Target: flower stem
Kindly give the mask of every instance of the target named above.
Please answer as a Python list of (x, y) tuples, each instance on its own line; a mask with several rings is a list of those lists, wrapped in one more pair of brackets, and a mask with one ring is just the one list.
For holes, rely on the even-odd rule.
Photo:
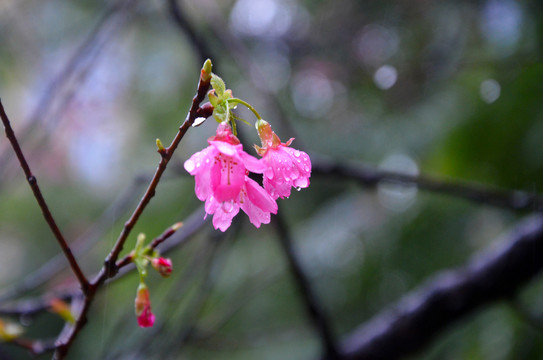
[(230, 103), (237, 103), (241, 104), (245, 106), (255, 115), (258, 120), (261, 120), (262, 118), (255, 108), (245, 101), (237, 98), (233, 98), (226, 100)]

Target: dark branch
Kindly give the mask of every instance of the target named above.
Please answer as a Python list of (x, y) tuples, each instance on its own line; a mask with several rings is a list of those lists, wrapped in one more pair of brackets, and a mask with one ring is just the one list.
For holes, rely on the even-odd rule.
[(81, 293), (75, 289), (58, 293), (51, 293), (45, 294), (39, 298), (35, 299), (19, 301), (12, 305), (10, 305), (0, 308), (0, 315), (5, 316), (32, 316), (47, 310), (51, 307), (51, 301), (54, 299), (60, 299), (65, 301), (69, 301), (74, 296)]
[(198, 54), (199, 58), (201, 62), (205, 61), (208, 58), (215, 58), (209, 49), (207, 43), (201, 39), (197, 32), (195, 32), (193, 28), (184, 14), (181, 9), (179, 5), (177, 0), (167, 0), (169, 12), (171, 17), (175, 24), (188, 38), (193, 47)]
[(37, 178), (33, 175), (11, 126), (10, 122), (6, 114), (0, 99), (0, 116), (4, 126), (6, 135), (12, 146), (26, 177), (46, 221), (49, 227), (54, 235), (70, 265), (72, 270), (76, 276), (84, 292), (86, 292), (88, 285), (88, 281), (80, 268), (78, 263), (72, 253), (70, 248), (55, 221), (42, 194), (37, 182)]
[[(116, 199), (111, 204), (102, 214), (96, 223), (95, 223), (83, 234), (74, 240), (71, 244), (72, 251), (76, 256), (85, 254), (97, 241), (101, 239), (107, 226), (118, 221), (120, 217), (124, 215), (129, 208), (135, 202), (137, 194), (145, 184), (149, 181), (151, 176), (136, 176), (132, 184)], [(0, 294), (0, 303), (16, 298), (43, 285), (61, 271), (65, 268), (65, 262), (63, 258), (63, 254), (57, 254), (37, 269), (28, 275), (16, 284)]]
[(395, 306), (389, 310), (379, 314), (356, 330), (343, 343), (342, 351), (346, 359), (393, 359), (411, 355), (427, 346), (439, 333), (452, 324), (478, 309), (499, 300), (510, 299), (522, 286), (539, 273), (543, 266), (543, 257), (537, 255), (543, 252), (543, 217), (537, 216), (524, 221), (510, 233), (504, 246), (496, 252), (489, 252), (473, 259), (466, 267), (445, 272), (435, 277), (419, 290), (405, 297)]
[(320, 159), (316, 156), (312, 154), (313, 166), (312, 171), (313, 175), (324, 175), (342, 178), (354, 179), (366, 187), (372, 188), (381, 183), (397, 184), (403, 186), (415, 186), (422, 190), (430, 191), (468, 200), (480, 204), (515, 210), (519, 210), (537, 212), (543, 212), (543, 198), (538, 195), (516, 190), (512, 191), (492, 189), (477, 184), (446, 181), (422, 175), (411, 175), (369, 168), (361, 165), (356, 166), (337, 163)]
[(326, 358), (331, 360), (335, 359), (339, 359), (337, 346), (332, 331), (331, 327), (316, 297), (311, 288), (309, 281), (302, 268), (296, 254), (292, 244), (292, 240), (286, 224), (279, 213), (275, 218), (275, 224), (277, 231), (281, 248), (287, 259), (291, 273), (297, 286), (303, 301), (307, 315), (320, 338)]

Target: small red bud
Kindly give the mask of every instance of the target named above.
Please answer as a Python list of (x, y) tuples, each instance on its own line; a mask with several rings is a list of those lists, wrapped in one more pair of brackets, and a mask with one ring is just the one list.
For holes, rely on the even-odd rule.
[(155, 270), (159, 272), (161, 276), (165, 277), (169, 277), (171, 274), (173, 269), (172, 267), (172, 263), (171, 259), (167, 258), (163, 258), (162, 257), (158, 258), (154, 258), (151, 260), (151, 264)]

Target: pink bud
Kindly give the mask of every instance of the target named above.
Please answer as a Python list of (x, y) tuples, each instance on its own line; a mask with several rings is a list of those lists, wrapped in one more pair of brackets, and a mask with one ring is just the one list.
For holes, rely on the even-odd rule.
[(143, 328), (146, 327), (152, 327), (154, 323), (155, 319), (154, 315), (151, 311), (151, 306), (149, 297), (149, 293), (148, 289), (146, 285), (141, 282), (137, 291), (137, 295), (135, 301), (135, 312), (137, 316), (138, 325)]
[(151, 260), (151, 264), (155, 270), (159, 272), (161, 276), (165, 277), (169, 277), (171, 274), (173, 269), (172, 268), (172, 263), (171, 259), (167, 258), (159, 257), (161, 258), (154, 258)]

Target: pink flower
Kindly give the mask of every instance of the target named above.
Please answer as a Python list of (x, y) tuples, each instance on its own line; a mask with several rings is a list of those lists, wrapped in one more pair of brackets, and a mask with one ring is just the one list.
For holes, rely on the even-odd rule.
[(158, 271), (162, 277), (169, 277), (171, 274), (173, 269), (172, 267), (172, 263), (171, 259), (167, 258), (159, 257), (161, 258), (153, 258), (151, 261), (151, 265), (152, 265), (154, 269)]
[(216, 135), (208, 140), (210, 146), (193, 155), (183, 165), (190, 174), (195, 176), (195, 192), (199, 200), (205, 201), (205, 210), (207, 214), (213, 215), (213, 222), (214, 228), (224, 231), (230, 226), (233, 218), (238, 213), (240, 208), (248, 215), (251, 222), (258, 228), (261, 223), (270, 223), (270, 213), (277, 213), (277, 205), (275, 200), (254, 181), (247, 176), (249, 171), (256, 173), (263, 173), (267, 166), (261, 161), (244, 152), (238, 139), (232, 133), (229, 125), (223, 122), (219, 124)]
[(258, 153), (267, 165), (264, 175), (263, 184), (267, 192), (275, 199), (280, 198), (289, 197), (291, 192), (291, 187), (298, 189), (309, 187), (309, 178), (311, 174), (311, 162), (307, 153), (289, 147), (294, 139), (293, 137), (285, 143), (281, 143), (280, 139), (272, 130), (270, 125), (265, 120), (258, 120), (257, 125), (258, 132), (262, 143), (262, 147), (255, 146)]
[(155, 315), (151, 311), (151, 306), (149, 297), (149, 293), (148, 289), (146, 285), (141, 282), (137, 291), (137, 295), (135, 301), (135, 312), (137, 317), (138, 325), (143, 328), (148, 327), (152, 327), (154, 323), (155, 319)]

